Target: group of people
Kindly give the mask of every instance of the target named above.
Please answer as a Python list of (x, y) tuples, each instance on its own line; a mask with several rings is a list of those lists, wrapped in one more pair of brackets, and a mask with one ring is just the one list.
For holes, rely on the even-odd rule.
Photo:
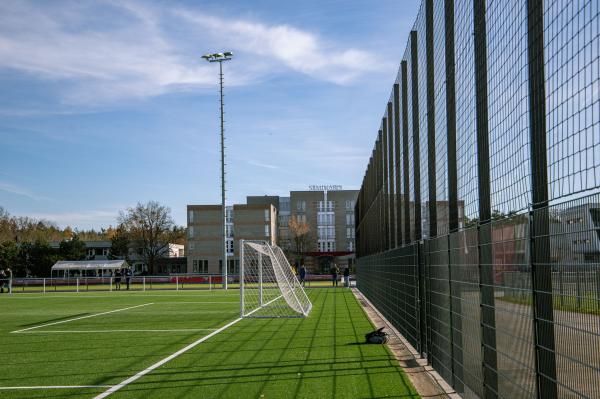
[[(334, 262), (330, 270), (332, 278), (332, 283), (334, 287), (338, 286), (340, 271), (337, 265)], [(305, 264), (301, 264), (298, 270), (298, 274), (301, 285), (305, 286), (306, 277), (307, 275), (307, 271), (304, 265)], [(349, 288), (350, 286), (350, 270), (346, 266), (343, 273), (345, 286)]]
[[(334, 262), (330, 270), (330, 272), (332, 277), (332, 281), (333, 287), (337, 287), (340, 273), (340, 271), (338, 267)], [(349, 280), (350, 273), (349, 268), (346, 266), (343, 273), (345, 286), (348, 288), (350, 287), (350, 278)]]
[(125, 278), (126, 286), (126, 290), (130, 290), (131, 277), (132, 279), (133, 274), (132, 270), (129, 268), (122, 268), (124, 269), (119, 269), (114, 272), (114, 278), (115, 290), (120, 290), (121, 288), (121, 281), (123, 277)]
[(0, 293), (4, 293), (5, 289), (7, 293), (11, 293), (12, 291), (12, 281), (13, 275), (12, 270), (8, 267), (4, 270), (5, 269), (0, 269)]

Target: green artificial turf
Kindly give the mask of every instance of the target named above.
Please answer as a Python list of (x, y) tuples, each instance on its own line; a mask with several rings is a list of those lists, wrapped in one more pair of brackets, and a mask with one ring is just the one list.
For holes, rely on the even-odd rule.
[[(364, 334), (373, 328), (349, 289), (308, 289), (314, 307), (308, 318), (272, 319), (244, 319), (111, 395), (116, 398), (416, 398), (415, 390), (385, 346), (363, 344)], [(216, 329), (236, 319), (239, 313), (239, 291), (178, 291), (25, 294), (0, 295), (0, 387), (33, 386), (115, 385), (204, 336)], [(0, 398), (91, 398), (108, 388), (80, 388), (76, 389), (50, 389), (0, 390)], [(10, 332), (77, 318), (82, 318), (17, 333)], [(93, 317), (85, 316), (139, 305), (143, 306)]]

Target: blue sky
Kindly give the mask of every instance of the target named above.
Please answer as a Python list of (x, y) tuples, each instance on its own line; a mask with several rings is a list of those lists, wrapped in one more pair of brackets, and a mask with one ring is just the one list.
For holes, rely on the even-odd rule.
[(205, 52), (234, 51), (235, 59), (225, 64), (227, 173), (228, 204), (245, 202), (245, 195), (286, 195), (291, 190), (307, 189), (309, 184), (340, 184), (349, 189), (359, 188), (381, 118), (420, 1), (383, 0), (379, 1), (181, 1), (44, 1), (2, 0), (0, 8), (0, 205), (14, 215), (26, 215), (51, 220), (63, 226), (86, 228), (114, 225), (118, 211), (141, 201), (156, 200), (171, 207), (176, 223), (185, 224), (185, 204), (220, 203), (218, 67), (199, 58)]

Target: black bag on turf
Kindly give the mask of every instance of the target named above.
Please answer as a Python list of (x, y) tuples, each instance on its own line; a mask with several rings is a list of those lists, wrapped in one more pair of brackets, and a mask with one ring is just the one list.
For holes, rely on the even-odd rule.
[(365, 335), (366, 343), (377, 344), (383, 344), (387, 343), (388, 339), (388, 335), (387, 333), (383, 331), (384, 327), (382, 327)]

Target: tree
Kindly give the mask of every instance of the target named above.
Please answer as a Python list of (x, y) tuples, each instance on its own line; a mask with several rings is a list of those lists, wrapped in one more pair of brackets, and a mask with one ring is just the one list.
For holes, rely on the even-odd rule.
[(130, 238), (129, 234), (126, 229), (123, 225), (119, 225), (116, 229), (112, 229), (111, 238), (111, 244), (110, 257), (113, 259), (124, 259), (128, 261), (128, 257), (130, 244)]
[(19, 256), (21, 259), (23, 270), (29, 270), (30, 273), (35, 276), (49, 276), (52, 265), (60, 258), (57, 254), (55, 250), (50, 247), (48, 243), (39, 240), (32, 243), (28, 242), (20, 244), (20, 252)]
[(309, 249), (311, 239), (310, 234), (310, 229), (309, 225), (305, 222), (299, 222), (293, 214), (289, 221), (289, 232), (292, 242), (294, 246), (294, 252), (299, 256), (300, 256)]
[(177, 244), (183, 245), (187, 245), (187, 228), (183, 226), (173, 226), (172, 232), (173, 236), (171, 242)]
[(86, 246), (84, 242), (79, 239), (77, 235), (74, 235), (72, 239), (68, 240), (64, 240), (60, 242), (59, 247), (59, 254), (62, 259), (67, 260), (81, 260), (85, 259), (86, 255)]
[(0, 269), (5, 269), (8, 267), (10, 267), (16, 275), (22, 275), (24, 267), (20, 257), (19, 246), (13, 241), (6, 241), (0, 244)]
[(154, 201), (150, 201), (146, 204), (138, 203), (134, 208), (129, 208), (124, 212), (120, 212), (118, 219), (119, 222), (127, 232), (138, 253), (148, 268), (149, 274), (154, 274), (157, 260), (168, 254), (169, 247), (169, 243), (173, 238), (173, 228), (175, 224), (171, 216), (171, 209)]

